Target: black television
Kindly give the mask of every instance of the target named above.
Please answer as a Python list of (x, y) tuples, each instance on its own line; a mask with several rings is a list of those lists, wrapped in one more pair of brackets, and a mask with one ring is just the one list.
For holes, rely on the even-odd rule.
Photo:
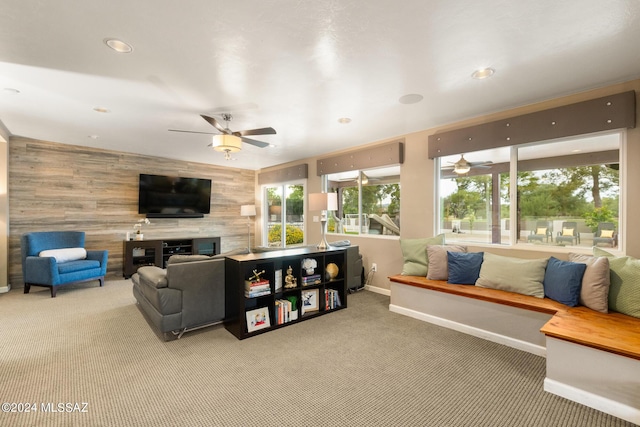
[(211, 192), (212, 181), (208, 179), (181, 177), (145, 174), (140, 174), (139, 183), (139, 214), (145, 214), (149, 218), (201, 218), (206, 214), (210, 214)]

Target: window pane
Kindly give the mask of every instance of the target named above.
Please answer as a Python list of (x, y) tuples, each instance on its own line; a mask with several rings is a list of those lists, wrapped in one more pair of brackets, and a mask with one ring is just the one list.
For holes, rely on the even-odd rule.
[(266, 244), (271, 247), (295, 246), (304, 244), (304, 220), (303, 216), (304, 206), (304, 184), (293, 184), (289, 185), (266, 186), (264, 191), (267, 211), (265, 216)]
[(610, 134), (528, 146), (518, 149), (518, 200), (519, 224), (518, 243), (590, 247), (595, 245), (618, 247), (619, 179), (619, 160), (620, 134)]
[(328, 175), (328, 191), (338, 193), (338, 210), (329, 214), (327, 229), (330, 233), (357, 234), (399, 235), (400, 197), (400, 165), (397, 166), (359, 171), (353, 171)]
[(509, 231), (511, 222), (509, 220), (509, 148), (500, 148), (444, 157), (440, 160), (439, 199), (439, 222), (438, 233), (444, 233), (446, 242), (465, 242), (505, 244), (509, 242)]
[(282, 227), (282, 187), (280, 186), (265, 187), (265, 195), (267, 207), (266, 223), (267, 237), (267, 246), (281, 246), (282, 237), (281, 233)]
[(304, 241), (304, 222), (303, 218), (304, 196), (304, 186), (300, 185), (289, 185), (285, 187), (286, 196), (285, 237), (285, 246), (294, 246), (303, 245)]

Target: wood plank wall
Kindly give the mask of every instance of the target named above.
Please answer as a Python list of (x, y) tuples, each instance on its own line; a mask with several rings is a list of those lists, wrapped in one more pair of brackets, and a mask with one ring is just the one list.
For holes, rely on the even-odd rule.
[(211, 215), (194, 219), (151, 219), (152, 224), (143, 226), (145, 239), (177, 237), (221, 236), (222, 252), (247, 246), (247, 219), (240, 216), (240, 205), (254, 203), (255, 171), (209, 165), (63, 144), (12, 136), (9, 141), (9, 218), (10, 224), (9, 247), (9, 282), (14, 287), (23, 287), (20, 248), (20, 236), (24, 233), (34, 231), (73, 230), (86, 231), (86, 249), (109, 249), (107, 279), (122, 278), (123, 256), (123, 244), (127, 231), (133, 232), (133, 226), (143, 215), (138, 214), (138, 182), (140, 173), (205, 178), (212, 179)]

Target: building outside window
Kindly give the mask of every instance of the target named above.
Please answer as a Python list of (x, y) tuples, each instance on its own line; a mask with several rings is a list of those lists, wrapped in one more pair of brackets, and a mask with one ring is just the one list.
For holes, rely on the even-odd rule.
[(624, 137), (624, 133), (616, 132), (512, 147), (504, 147), (437, 158), (439, 172), (437, 181), (438, 201), (438, 214), (437, 232), (446, 234), (446, 242), (455, 242), (582, 247), (601, 246), (620, 248), (620, 205), (621, 201), (620, 160)]

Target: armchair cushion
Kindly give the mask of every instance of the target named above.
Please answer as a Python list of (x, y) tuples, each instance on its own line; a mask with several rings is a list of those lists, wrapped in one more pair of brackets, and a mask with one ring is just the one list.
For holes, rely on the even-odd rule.
[(87, 252), (85, 248), (79, 247), (74, 248), (70, 248), (52, 249), (41, 251), (39, 254), (40, 257), (51, 257), (55, 258), (58, 263), (64, 263), (64, 262), (80, 260), (87, 258)]
[(614, 233), (614, 230), (602, 230), (600, 236), (600, 237), (605, 238), (612, 238)]
[(60, 275), (64, 274), (82, 271), (92, 269), (100, 269), (100, 262), (93, 260), (78, 260), (58, 263), (58, 271)]

